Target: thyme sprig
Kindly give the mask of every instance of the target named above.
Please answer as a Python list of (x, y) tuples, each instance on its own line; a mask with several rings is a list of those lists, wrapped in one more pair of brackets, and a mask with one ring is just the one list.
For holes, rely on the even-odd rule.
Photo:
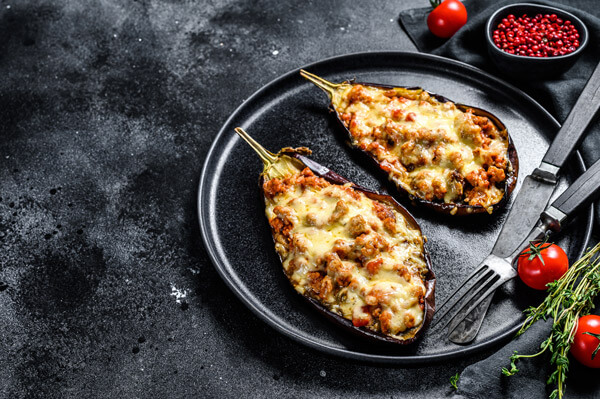
[(521, 355), (516, 352), (510, 357), (510, 369), (503, 368), (502, 373), (508, 377), (519, 371), (516, 365), (518, 359), (536, 357), (547, 351), (551, 354), (550, 363), (556, 367), (547, 380), (547, 384), (554, 384), (555, 388), (550, 395), (551, 399), (562, 399), (564, 392), (566, 378), (569, 367), (568, 351), (573, 341), (579, 318), (590, 313), (594, 307), (594, 300), (600, 292), (600, 257), (596, 256), (600, 251), (600, 243), (590, 250), (570, 268), (560, 279), (548, 284), (547, 296), (538, 307), (531, 307), (525, 310), (526, 319), (515, 336), (520, 336), (539, 320), (554, 319), (551, 332), (547, 339), (543, 341), (538, 352), (530, 355)]

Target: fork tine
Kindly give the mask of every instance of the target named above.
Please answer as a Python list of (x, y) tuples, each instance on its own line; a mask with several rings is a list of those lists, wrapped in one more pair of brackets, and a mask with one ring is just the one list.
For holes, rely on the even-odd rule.
[[(449, 326), (449, 331), (452, 331), (489, 295), (493, 293), (498, 287), (507, 281), (506, 279), (496, 274), (494, 277), (484, 284), (476, 291), (472, 292), (465, 302), (463, 306), (455, 312), (452, 317), (448, 319), (449, 321), (442, 328)], [(478, 298), (477, 299), (473, 301), (474, 298)], [(466, 311), (462, 310), (466, 308)]]
[[(445, 302), (436, 312), (436, 321), (431, 325), (433, 326), (443, 319), (445, 315), (459, 303), (461, 302), (462, 298), (470, 292), (470, 289), (474, 287), (477, 283), (483, 279), (487, 279), (490, 274), (495, 274), (495, 272), (489, 268), (487, 264), (483, 264), (470, 274)], [(470, 283), (469, 288), (459, 297), (451, 301), (468, 283)]]

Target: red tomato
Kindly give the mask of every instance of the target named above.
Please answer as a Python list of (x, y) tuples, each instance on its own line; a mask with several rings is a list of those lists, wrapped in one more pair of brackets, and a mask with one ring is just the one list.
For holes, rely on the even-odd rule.
[(539, 243), (532, 243), (528, 249), (523, 251), (519, 256), (518, 261), (518, 273), (522, 281), (530, 287), (539, 290), (545, 290), (547, 284), (556, 280), (563, 276), (567, 271), (569, 264), (568, 257), (558, 245), (538, 242)]
[[(570, 349), (571, 354), (581, 363), (587, 367), (596, 368), (600, 368), (600, 349), (592, 359), (592, 354), (596, 351), (600, 344), (600, 316), (594, 315), (582, 316), (578, 321), (577, 331), (576, 331), (573, 342)], [(598, 337), (591, 335), (583, 334), (587, 332), (598, 335)]]
[(427, 23), (429, 30), (435, 35), (442, 38), (448, 38), (455, 34), (467, 21), (467, 10), (461, 1), (457, 0), (445, 0), (434, 9), (428, 16)]

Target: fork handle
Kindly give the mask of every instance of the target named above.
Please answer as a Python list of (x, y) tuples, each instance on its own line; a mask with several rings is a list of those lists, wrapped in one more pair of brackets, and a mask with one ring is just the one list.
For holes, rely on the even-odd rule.
[(580, 142), (583, 137), (584, 133), (600, 107), (600, 62), (595, 69), (571, 111), (562, 125), (557, 135), (543, 159), (544, 163), (553, 165), (560, 169), (564, 164), (567, 158)]
[(541, 218), (544, 223), (550, 228), (555, 231), (559, 231), (563, 222), (574, 214), (577, 210), (586, 205), (600, 196), (600, 160), (598, 160), (557, 198), (547, 210), (542, 213)]

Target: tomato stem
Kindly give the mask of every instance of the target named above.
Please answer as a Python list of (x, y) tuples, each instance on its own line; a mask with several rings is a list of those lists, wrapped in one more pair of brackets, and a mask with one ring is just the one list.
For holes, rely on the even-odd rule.
[(430, 3), (433, 8), (435, 8), (441, 4), (442, 0), (430, 0)]
[[(600, 341), (600, 334), (593, 333), (588, 331), (589, 332), (583, 332), (583, 334), (589, 335), (594, 337), (598, 339)], [(591, 357), (592, 361), (593, 360), (600, 349), (600, 342), (596, 348), (592, 354)]]
[(536, 240), (530, 242), (529, 246), (529, 250), (522, 252), (519, 256), (528, 256), (528, 261), (532, 261), (536, 257), (538, 257), (543, 265), (546, 266), (542, 255), (541, 254), (542, 251), (552, 246), (552, 243), (548, 243), (549, 236), (547, 233), (542, 241)]

